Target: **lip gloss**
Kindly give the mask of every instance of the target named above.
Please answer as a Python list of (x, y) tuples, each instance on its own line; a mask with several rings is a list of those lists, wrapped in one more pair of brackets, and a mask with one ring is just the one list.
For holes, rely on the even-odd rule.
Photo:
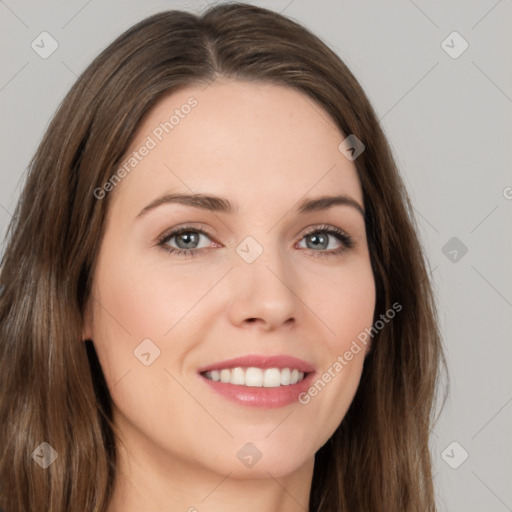
[(295, 384), (276, 387), (254, 387), (242, 385), (237, 385), (208, 379), (202, 375), (199, 375), (208, 386), (213, 390), (228, 399), (241, 405), (259, 408), (274, 408), (283, 407), (297, 401), (299, 394), (306, 391), (310, 387), (316, 372), (306, 374), (303, 380)]

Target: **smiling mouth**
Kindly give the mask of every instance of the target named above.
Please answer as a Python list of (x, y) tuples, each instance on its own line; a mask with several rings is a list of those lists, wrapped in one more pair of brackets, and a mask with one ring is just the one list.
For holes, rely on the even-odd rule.
[(236, 367), (217, 370), (213, 370), (202, 372), (201, 375), (207, 379), (216, 382), (249, 387), (266, 387), (271, 388), (294, 385), (302, 381), (309, 373), (300, 371), (294, 368), (268, 368), (264, 369), (256, 367)]

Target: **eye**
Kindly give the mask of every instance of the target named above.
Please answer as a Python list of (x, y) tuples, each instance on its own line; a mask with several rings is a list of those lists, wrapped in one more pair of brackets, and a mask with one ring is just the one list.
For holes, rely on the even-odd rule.
[[(315, 227), (304, 234), (301, 239), (306, 241), (306, 249), (310, 250), (314, 256), (334, 256), (354, 247), (354, 240), (346, 233), (340, 229), (333, 226), (325, 225)], [(203, 230), (190, 226), (180, 226), (171, 231), (164, 233), (159, 239), (157, 245), (160, 246), (169, 253), (177, 256), (192, 257), (201, 253), (209, 246), (203, 247), (198, 247), (202, 237), (211, 239), (211, 236)], [(341, 246), (337, 248), (332, 246), (330, 238), (336, 239)], [(217, 244), (218, 248), (222, 245)]]
[[(331, 256), (338, 255), (354, 246), (354, 242), (351, 236), (340, 229), (333, 226), (325, 225), (323, 226), (316, 227), (304, 234), (302, 240), (306, 240), (306, 248), (313, 250), (314, 256)], [(332, 247), (330, 238), (335, 238), (341, 245), (341, 247)], [(333, 249), (327, 252), (326, 249)]]
[[(204, 248), (198, 248), (198, 245), (202, 237), (210, 238), (209, 234), (202, 230), (197, 228), (185, 226), (180, 226), (179, 228), (172, 230), (174, 231), (164, 233), (158, 241), (158, 245), (160, 246), (169, 253), (179, 256), (194, 256), (202, 252)], [(174, 239), (177, 247), (170, 245), (170, 242)]]

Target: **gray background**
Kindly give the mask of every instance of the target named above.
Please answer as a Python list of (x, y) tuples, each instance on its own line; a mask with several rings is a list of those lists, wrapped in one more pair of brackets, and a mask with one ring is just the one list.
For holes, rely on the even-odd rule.
[[(306, 25), (336, 51), (357, 77), (373, 104), (391, 144), (413, 202), (436, 289), (451, 380), (451, 393), (432, 436), (432, 450), (435, 460), (434, 472), (440, 511), (512, 511), (512, 428), (512, 377), (510, 372), (512, 319), (512, 180), (510, 142), (512, 103), (512, 72), (505, 59), (512, 54), (512, 38), (506, 29), (512, 27), (512, 0), (428, 2), (424, 0), (378, 1), (336, 1), (278, 0), (251, 2), (283, 13)], [(0, 234), (2, 238), (17, 200), (26, 167), (60, 101), (78, 76), (96, 55), (120, 33), (144, 17), (166, 9), (177, 8), (200, 12), (208, 4), (203, 1), (180, 2), (72, 0), (47, 2), (0, 0), (0, 73), (1, 151)], [(30, 46), (44, 30), (50, 33), (60, 46), (48, 59), (42, 59)], [(446, 37), (457, 30), (470, 46), (455, 59), (444, 50), (448, 44), (453, 52), (462, 48), (460, 40)]]

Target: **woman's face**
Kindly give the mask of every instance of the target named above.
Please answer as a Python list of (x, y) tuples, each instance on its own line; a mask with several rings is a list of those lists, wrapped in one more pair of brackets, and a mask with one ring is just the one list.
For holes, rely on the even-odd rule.
[[(96, 195), (112, 194), (105, 234), (99, 254), (83, 337), (93, 340), (115, 407), (114, 418), (128, 450), (142, 464), (157, 464), (164, 468), (194, 468), (242, 478), (284, 475), (313, 464), (314, 455), (339, 426), (356, 392), (368, 346), (353, 341), (373, 321), (375, 290), (362, 213), (350, 201), (364, 209), (363, 197), (354, 163), (337, 149), (344, 138), (327, 113), (308, 97), (285, 86), (218, 80), (208, 87), (191, 87), (166, 96), (146, 115), (127, 154), (127, 166)], [(348, 201), (317, 203), (301, 210), (304, 203), (323, 197), (344, 196)], [(210, 381), (201, 371), (216, 368), (209, 376), (246, 384)], [(231, 364), (225, 361), (248, 356), (262, 356)], [(304, 381), (292, 384), (301, 375), (293, 369), (306, 372)], [(179, 201), (170, 198), (179, 193), (191, 197)], [(185, 224), (183, 234), (172, 233)], [(210, 195), (223, 200), (205, 200)], [(233, 209), (223, 208), (229, 200)]]

